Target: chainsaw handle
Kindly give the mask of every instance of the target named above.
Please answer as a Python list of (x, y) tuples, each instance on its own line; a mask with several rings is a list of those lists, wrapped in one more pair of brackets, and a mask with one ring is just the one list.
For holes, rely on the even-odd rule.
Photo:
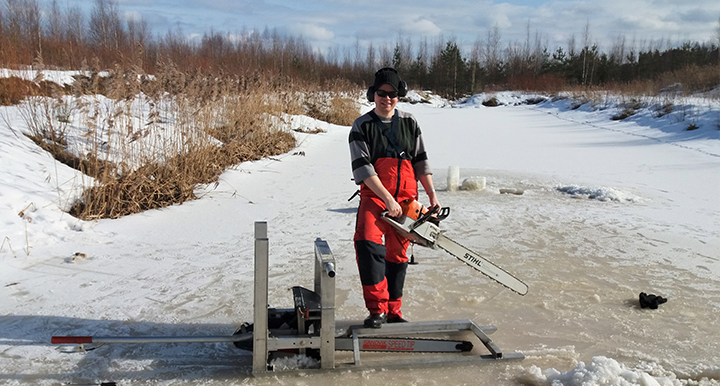
[(415, 229), (423, 223), (429, 220), (436, 225), (439, 225), (439, 222), (445, 219), (449, 216), (450, 212), (450, 207), (445, 207), (441, 208), (438, 206), (434, 206), (425, 213), (420, 216), (417, 221), (416, 221), (411, 225), (410, 230)]
[(421, 215), (416, 222), (416, 224), (420, 224), (428, 220), (429, 218), (440, 210), (440, 206), (435, 206), (431, 208), (427, 211), (427, 212)]
[(444, 220), (449, 216), (450, 212), (450, 208), (448, 207), (444, 207), (438, 212), (437, 217), (438, 221), (440, 221)]

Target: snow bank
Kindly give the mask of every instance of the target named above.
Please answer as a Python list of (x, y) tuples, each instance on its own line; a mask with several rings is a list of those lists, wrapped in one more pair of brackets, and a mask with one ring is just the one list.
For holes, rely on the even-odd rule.
[(486, 107), (489, 101), (493, 100), (493, 104), (499, 106), (516, 106), (530, 104), (535, 104), (547, 100), (548, 98), (542, 95), (533, 93), (524, 93), (508, 91), (502, 91), (504, 92), (488, 93), (484, 93), (476, 94), (466, 99), (463, 99), (458, 102), (455, 107), (462, 108), (477, 108)]
[(402, 99), (412, 104), (422, 103), (430, 105), (434, 107), (452, 107), (452, 103), (445, 99), (435, 94), (430, 91), (423, 91), (409, 90), (407, 95)]
[(668, 371), (655, 362), (639, 364), (638, 368), (633, 369), (613, 359), (602, 356), (595, 356), (590, 364), (580, 363), (572, 370), (565, 372), (559, 371), (553, 368), (542, 370), (536, 366), (531, 367), (524, 379), (527, 383), (539, 385), (566, 386), (600, 386), (604, 385), (625, 386), (672, 386), (705, 384), (701, 381), (696, 380), (706, 379), (708, 385), (713, 377), (708, 377), (714, 370), (701, 370), (697, 375), (686, 377), (690, 379), (679, 379), (675, 373)]
[(567, 186), (557, 186), (556, 189), (561, 192), (568, 194), (575, 198), (587, 198), (602, 201), (629, 202), (642, 202), (643, 199), (631, 193), (623, 191), (619, 189), (608, 187), (586, 187), (575, 185), (569, 185)]

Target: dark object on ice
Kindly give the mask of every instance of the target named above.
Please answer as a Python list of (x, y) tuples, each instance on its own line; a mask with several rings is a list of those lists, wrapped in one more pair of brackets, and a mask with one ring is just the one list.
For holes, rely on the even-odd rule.
[(667, 302), (667, 299), (660, 296), (657, 296), (653, 294), (647, 294), (643, 292), (639, 296), (639, 300), (641, 308), (657, 309), (659, 305)]

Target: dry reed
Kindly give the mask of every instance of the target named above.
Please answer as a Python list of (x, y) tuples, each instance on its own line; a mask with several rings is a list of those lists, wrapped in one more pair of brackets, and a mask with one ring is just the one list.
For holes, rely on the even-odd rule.
[[(37, 89), (24, 83), (20, 84), (27, 97), (21, 106), (21, 114), (29, 130), (28, 136), (58, 160), (92, 177), (80, 197), (69, 210), (72, 215), (82, 219), (116, 218), (193, 199), (195, 186), (214, 182), (226, 168), (242, 162), (289, 152), (295, 145), (295, 138), (283, 120), (289, 114), (302, 114), (308, 111), (322, 111), (321, 119), (335, 123), (349, 125), (358, 114), (358, 106), (348, 95), (339, 91), (319, 92), (315, 87), (294, 83), (289, 80), (257, 73), (246, 77), (234, 77), (200, 72), (182, 73), (171, 63), (163, 63), (155, 77), (144, 76), (137, 67), (117, 68), (104, 75), (96, 67), (84, 69), (87, 76), (78, 76), (73, 88), (74, 97), (41, 97)], [(69, 139), (67, 128), (70, 123), (84, 127), (85, 132), (78, 138)]]

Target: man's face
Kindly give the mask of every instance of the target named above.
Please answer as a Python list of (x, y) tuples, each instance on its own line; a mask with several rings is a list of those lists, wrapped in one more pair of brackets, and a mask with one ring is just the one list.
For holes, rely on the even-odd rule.
[[(375, 110), (376, 114), (383, 117), (390, 117), (394, 114), (394, 110), (399, 100), (397, 95), (393, 98), (386, 96), (380, 97), (377, 92), (374, 94)], [(391, 92), (395, 92), (394, 88), (388, 84), (384, 84), (377, 89), (390, 93)]]

